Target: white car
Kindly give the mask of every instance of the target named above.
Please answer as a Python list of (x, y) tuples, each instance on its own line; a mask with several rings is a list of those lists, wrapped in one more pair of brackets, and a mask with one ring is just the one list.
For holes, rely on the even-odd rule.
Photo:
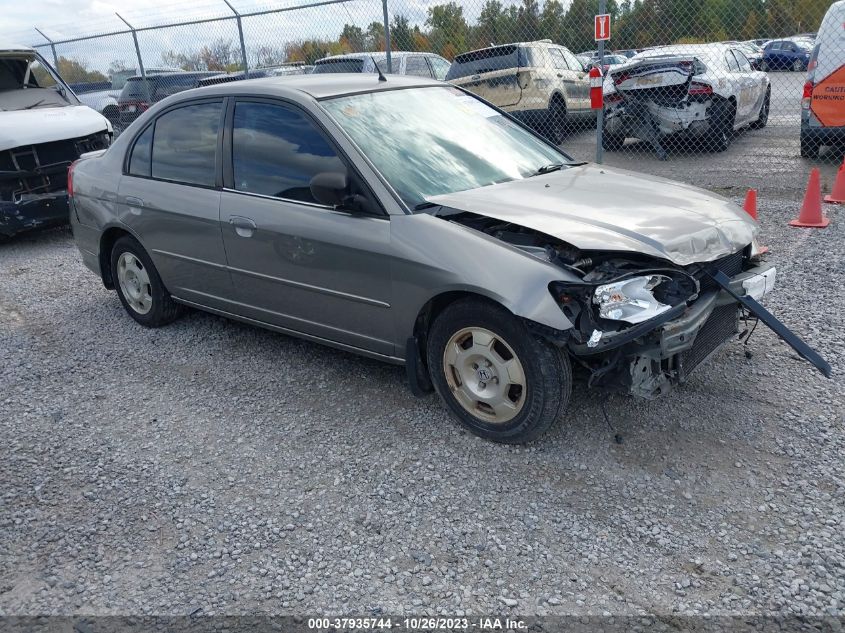
[(606, 123), (602, 146), (608, 150), (619, 150), (627, 137), (635, 137), (652, 143), (659, 156), (665, 159), (666, 155), (662, 142), (669, 135), (682, 134), (705, 141), (714, 151), (724, 151), (729, 147), (735, 130), (748, 126), (763, 128), (768, 120), (770, 101), (770, 85), (767, 73), (754, 70), (741, 48), (724, 44), (704, 44), (700, 45), (679, 45), (653, 48), (636, 55), (629, 63), (611, 68), (604, 82), (605, 117)]
[(69, 165), (84, 153), (108, 148), (114, 131), (107, 119), (79, 101), (69, 87), (35, 50), (26, 46), (0, 45), (0, 241), (26, 230), (48, 225), (68, 222), (67, 173)]

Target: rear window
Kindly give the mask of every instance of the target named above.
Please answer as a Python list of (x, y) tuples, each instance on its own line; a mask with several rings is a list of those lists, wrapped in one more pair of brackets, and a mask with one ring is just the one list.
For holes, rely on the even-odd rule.
[[(139, 99), (146, 98), (147, 94), (144, 84), (144, 80), (139, 77), (128, 78), (121, 91), (120, 96), (121, 99)], [(150, 93), (155, 92), (155, 80), (152, 78), (147, 78)]]
[(334, 59), (319, 61), (316, 62), (313, 73), (363, 73), (364, 63), (363, 59), (355, 58), (344, 58), (342, 59)]
[(453, 62), (446, 77), (446, 81), (469, 76), (513, 68), (531, 66), (532, 57), (529, 48), (512, 45), (507, 45), (478, 50), (458, 55)]

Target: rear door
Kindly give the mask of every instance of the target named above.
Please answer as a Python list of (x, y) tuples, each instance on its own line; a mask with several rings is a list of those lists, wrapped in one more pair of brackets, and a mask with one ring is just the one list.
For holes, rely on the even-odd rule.
[(590, 110), (590, 104), (589, 91), (590, 87), (589, 76), (583, 65), (573, 53), (565, 48), (561, 48), (560, 50), (569, 68), (574, 74), (574, 87), (580, 105), (580, 109), (585, 112)]
[(177, 297), (221, 309), (230, 308), (231, 281), (227, 270), (219, 219), (223, 114), (222, 99), (212, 99), (181, 104), (162, 113), (134, 139), (119, 187), (119, 200), (122, 220), (139, 239), (153, 260), (168, 290)]
[(521, 100), (522, 88), (518, 79), (518, 74), (523, 61), (520, 47), (516, 45), (506, 45), (473, 51), (457, 56), (448, 73), (447, 80), (459, 85), (492, 103), (500, 107), (516, 105)]
[[(386, 355), (394, 355), (393, 327), (390, 309), (391, 290), (390, 261), (390, 222), (387, 215), (345, 211), (319, 203), (311, 194), (309, 183), (317, 173), (346, 172), (354, 183), (355, 175), (314, 121), (295, 106), (278, 101), (238, 99), (229, 116), (231, 159), (227, 159), (221, 209), (225, 247), (241, 315), (327, 340)], [(367, 197), (365, 188), (353, 186), (352, 192)]]

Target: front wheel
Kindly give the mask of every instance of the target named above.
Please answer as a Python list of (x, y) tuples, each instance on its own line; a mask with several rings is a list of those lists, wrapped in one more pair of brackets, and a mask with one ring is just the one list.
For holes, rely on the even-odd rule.
[(125, 309), (134, 320), (146, 327), (160, 327), (173, 321), (183, 313), (182, 306), (174, 302), (164, 285), (153, 263), (139, 242), (130, 236), (123, 236), (115, 242), (111, 255), (111, 273), (118, 296)]
[(554, 97), (549, 106), (549, 129), (546, 135), (554, 144), (559, 144), (563, 142), (566, 133), (567, 123), (567, 109), (566, 104), (560, 97)]
[(427, 345), (428, 366), (437, 393), (460, 423), (476, 435), (501, 443), (524, 443), (538, 438), (556, 422), (568, 406), (572, 385), (571, 368), (568, 356), (547, 342), (532, 335), (523, 323), (502, 307), (486, 300), (467, 298), (451, 304), (438, 315), (430, 328)]

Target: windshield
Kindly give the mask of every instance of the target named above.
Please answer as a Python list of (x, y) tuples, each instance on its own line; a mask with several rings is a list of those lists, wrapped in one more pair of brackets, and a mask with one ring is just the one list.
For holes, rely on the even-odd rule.
[(491, 184), (529, 177), (545, 166), (571, 161), (568, 156), (545, 143), (523, 128), (479, 100), (455, 88), (439, 86), (377, 92), (334, 98), (321, 103), (350, 136), (410, 208), (421, 205), (428, 197), (486, 186)]
[(62, 107), (79, 103), (70, 97), (65, 85), (61, 82), (49, 66), (37, 56), (26, 55), (21, 57), (5, 56), (0, 58), (0, 110), (17, 110)]

